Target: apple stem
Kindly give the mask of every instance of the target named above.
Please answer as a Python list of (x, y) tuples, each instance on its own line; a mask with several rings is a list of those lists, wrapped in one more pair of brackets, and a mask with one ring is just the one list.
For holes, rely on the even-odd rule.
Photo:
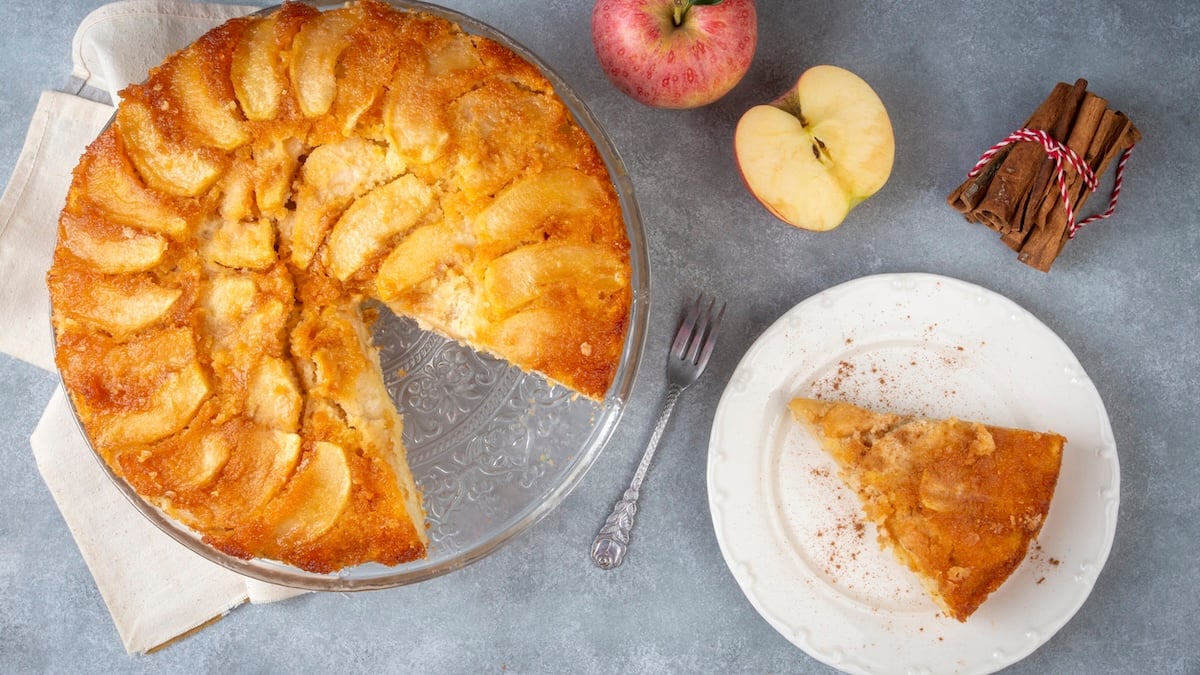
[(688, 9), (690, 8), (691, 2), (687, 0), (674, 0), (673, 5), (673, 14), (672, 21), (674, 26), (677, 27), (681, 26)]
[(683, 24), (687, 14), (693, 6), (708, 6), (720, 4), (723, 0), (673, 0), (673, 11), (672, 22), (675, 27), (679, 27)]

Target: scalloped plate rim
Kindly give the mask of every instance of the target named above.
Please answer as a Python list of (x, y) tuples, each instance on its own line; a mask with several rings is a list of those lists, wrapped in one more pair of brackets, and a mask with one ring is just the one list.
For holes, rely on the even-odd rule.
[[(1067, 345), (1041, 321), (1005, 296), (964, 281), (925, 272), (869, 275), (831, 287), (804, 300), (785, 312), (752, 344), (732, 374), (714, 415), (706, 472), (710, 511), (722, 556), (750, 604), (779, 633), (817, 660), (847, 672), (878, 672), (882, 663), (895, 672), (993, 672), (1027, 657), (1062, 628), (1086, 601), (1110, 552), (1115, 535), (1119, 497), (1119, 465), (1111, 425), (1098, 392)], [(1082, 411), (1090, 417), (1072, 422), (1059, 487), (1038, 546), (1050, 551), (1070, 551), (1061, 559), (1041, 560), (1039, 587), (1032, 593), (1012, 580), (1021, 574), (1029, 578), (1032, 555), (965, 625), (940, 616), (930, 601), (927, 609), (865, 608), (798, 560), (780, 525), (793, 512), (807, 508), (804, 496), (785, 500), (764, 476), (797, 441), (777, 437), (787, 433), (785, 401), (801, 393), (800, 384), (831, 391), (828, 371), (823, 380), (813, 372), (837, 359), (837, 354), (807, 355), (801, 345), (812, 321), (837, 323), (843, 350), (868, 349), (846, 336), (846, 324), (862, 329), (871, 319), (855, 311), (890, 304), (898, 311), (942, 317), (955, 339), (962, 340), (971, 333), (952, 330), (966, 316), (983, 312), (999, 323), (1014, 322), (1031, 329), (1022, 335), (990, 334), (971, 345), (985, 356), (1012, 341), (1033, 340), (1049, 359), (1067, 360), (1060, 374), (1047, 376), (1055, 385), (1077, 388), (1078, 394), (1062, 405), (1075, 418)], [(1098, 500), (1103, 507), (1077, 538), (1089, 551), (1076, 552), (1068, 528), (1087, 503)], [(905, 319), (884, 306), (883, 327), (919, 341), (912, 331), (919, 328), (928, 336), (934, 325), (902, 326)], [(1035, 624), (1015, 629), (1007, 605), (1033, 601)], [(1002, 409), (993, 423), (1003, 424), (1030, 412)], [(900, 642), (914, 643), (930, 658), (915, 658)], [(949, 364), (919, 364), (916, 356), (911, 366), (938, 372)], [(1062, 487), (1077, 476), (1096, 485)], [(914, 304), (933, 298), (937, 306)], [(827, 334), (822, 337), (828, 347), (835, 337)], [(1009, 648), (995, 646), (1006, 639)]]

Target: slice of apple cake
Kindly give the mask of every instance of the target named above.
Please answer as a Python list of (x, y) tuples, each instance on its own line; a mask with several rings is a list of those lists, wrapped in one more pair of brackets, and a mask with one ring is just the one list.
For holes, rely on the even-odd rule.
[(841, 478), (857, 493), (868, 518), (878, 526), (880, 543), (890, 548), (899, 560), (917, 575), (928, 594), (948, 616), (963, 622), (1016, 570), (1043, 526), (1058, 479), (1065, 437), (1053, 433), (1004, 428), (955, 419), (932, 420), (868, 410), (848, 403), (796, 398), (788, 404), (795, 419), (805, 424), (839, 466)]

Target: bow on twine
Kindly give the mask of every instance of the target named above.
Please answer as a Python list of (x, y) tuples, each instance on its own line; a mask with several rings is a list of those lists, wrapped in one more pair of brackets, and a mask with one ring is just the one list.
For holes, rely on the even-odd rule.
[(1055, 161), (1056, 180), (1068, 225), (1068, 239), (1073, 238), (1080, 228), (1090, 223), (1107, 218), (1114, 213), (1122, 186), (1125, 168), (1133, 148), (1132, 144), (1123, 151), (1117, 165), (1115, 179), (1108, 206), (1104, 211), (1077, 222), (1069, 194), (1068, 182), (1064, 162), (1069, 165), (1079, 174), (1088, 190), (1094, 192), (1098, 187), (1098, 179), (1090, 166), (1073, 150), (1043, 130), (1023, 128), (1014, 132), (985, 152), (968, 173), (968, 178), (976, 178), (990, 161), (1004, 148), (1016, 142), (1025, 141), (1039, 143), (1049, 157)]
[[(1085, 225), (1111, 216), (1115, 211), (1132, 147), (1142, 138), (1126, 114), (1109, 109), (1107, 101), (1086, 90), (1087, 80), (1079, 79), (1072, 85), (1060, 82), (1020, 129), (987, 150), (968, 173), (966, 180), (946, 200), (970, 222), (982, 223), (1001, 234), (1001, 241), (1017, 252), (1019, 261), (1046, 272), (1067, 243)], [(1120, 158), (1109, 204), (1104, 212), (1076, 221), (1078, 211), (1098, 185), (1098, 179), (1113, 160)]]

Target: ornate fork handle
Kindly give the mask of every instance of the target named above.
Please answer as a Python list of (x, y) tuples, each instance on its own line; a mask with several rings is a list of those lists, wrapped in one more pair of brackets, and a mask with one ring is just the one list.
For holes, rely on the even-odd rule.
[(658, 444), (678, 398), (684, 387), (677, 384), (670, 384), (667, 393), (663, 408), (646, 449), (628, 488), (616, 504), (595, 538), (591, 550), (591, 558), (596, 565), (604, 569), (613, 569), (623, 562), (630, 539), (630, 534), (636, 515), (640, 489), (654, 456)]

